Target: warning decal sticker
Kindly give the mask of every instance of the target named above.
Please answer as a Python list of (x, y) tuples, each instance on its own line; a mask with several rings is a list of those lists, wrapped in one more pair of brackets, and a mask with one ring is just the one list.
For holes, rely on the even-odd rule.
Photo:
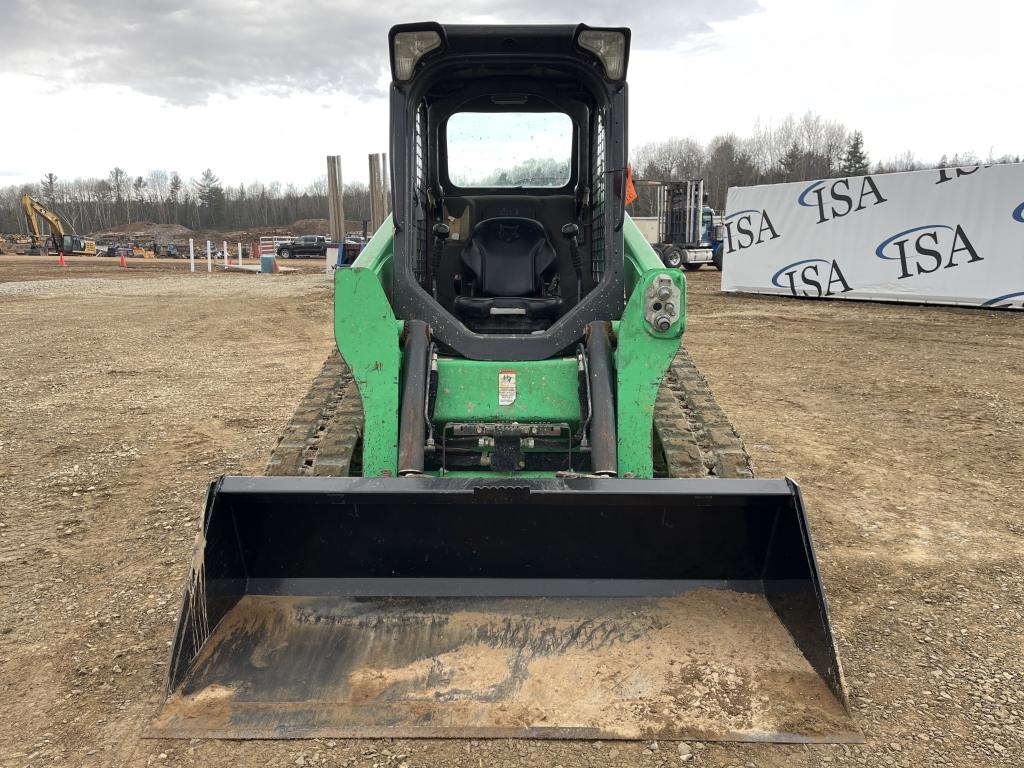
[(507, 406), (511, 405), (515, 402), (517, 394), (516, 383), (516, 372), (513, 370), (500, 370), (498, 378), (498, 402), (499, 406)]

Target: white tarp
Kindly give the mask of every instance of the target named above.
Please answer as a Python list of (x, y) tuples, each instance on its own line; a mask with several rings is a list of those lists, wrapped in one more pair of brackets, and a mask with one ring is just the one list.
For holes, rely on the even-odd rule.
[(736, 188), (729, 189), (726, 208), (722, 290), (803, 296), (904, 301), (1024, 309), (1024, 164), (1001, 164)]

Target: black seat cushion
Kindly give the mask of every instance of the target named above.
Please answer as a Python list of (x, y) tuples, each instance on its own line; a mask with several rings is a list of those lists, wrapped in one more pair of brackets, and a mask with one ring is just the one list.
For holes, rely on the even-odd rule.
[(475, 281), (479, 295), (486, 296), (540, 296), (544, 278), (553, 271), (557, 261), (557, 254), (542, 224), (536, 220), (516, 217), (496, 217), (481, 221), (475, 227), (461, 255), (462, 266), (471, 274), (462, 277)]
[(551, 320), (557, 319), (560, 313), (562, 303), (561, 298), (556, 296), (534, 297), (481, 297), (459, 296), (455, 298), (455, 312), (459, 317), (468, 318), (509, 317), (522, 317), (541, 318)]
[(544, 284), (551, 279), (558, 267), (558, 256), (542, 223), (531, 219), (509, 216), (503, 216), (483, 220), (474, 227), (472, 236), (462, 251), (463, 283), (475, 286), (474, 296), (456, 296), (454, 313), (465, 320), (468, 326), (481, 333), (542, 331), (556, 321), (562, 309), (561, 297), (544, 295)]

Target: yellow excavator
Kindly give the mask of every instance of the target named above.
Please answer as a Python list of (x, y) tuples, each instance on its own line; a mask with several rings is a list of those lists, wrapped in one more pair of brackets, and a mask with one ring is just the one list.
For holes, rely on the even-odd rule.
[(39, 218), (43, 219), (48, 223), (50, 231), (49, 239), (56, 251), (62, 251), (67, 255), (96, 255), (96, 241), (78, 236), (69, 222), (66, 224), (57, 213), (48, 209), (28, 194), (23, 194), (21, 202), (32, 237), (32, 247), (29, 253), (44, 253), (47, 239), (42, 235)]

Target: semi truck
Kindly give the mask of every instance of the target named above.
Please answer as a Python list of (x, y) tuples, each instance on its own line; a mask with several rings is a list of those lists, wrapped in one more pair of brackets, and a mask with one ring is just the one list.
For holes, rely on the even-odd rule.
[(722, 269), (722, 250), (724, 235), (723, 217), (707, 204), (703, 178), (684, 181), (664, 182), (657, 203), (658, 234), (653, 246), (667, 267), (696, 270), (705, 264), (713, 264), (718, 270)]

